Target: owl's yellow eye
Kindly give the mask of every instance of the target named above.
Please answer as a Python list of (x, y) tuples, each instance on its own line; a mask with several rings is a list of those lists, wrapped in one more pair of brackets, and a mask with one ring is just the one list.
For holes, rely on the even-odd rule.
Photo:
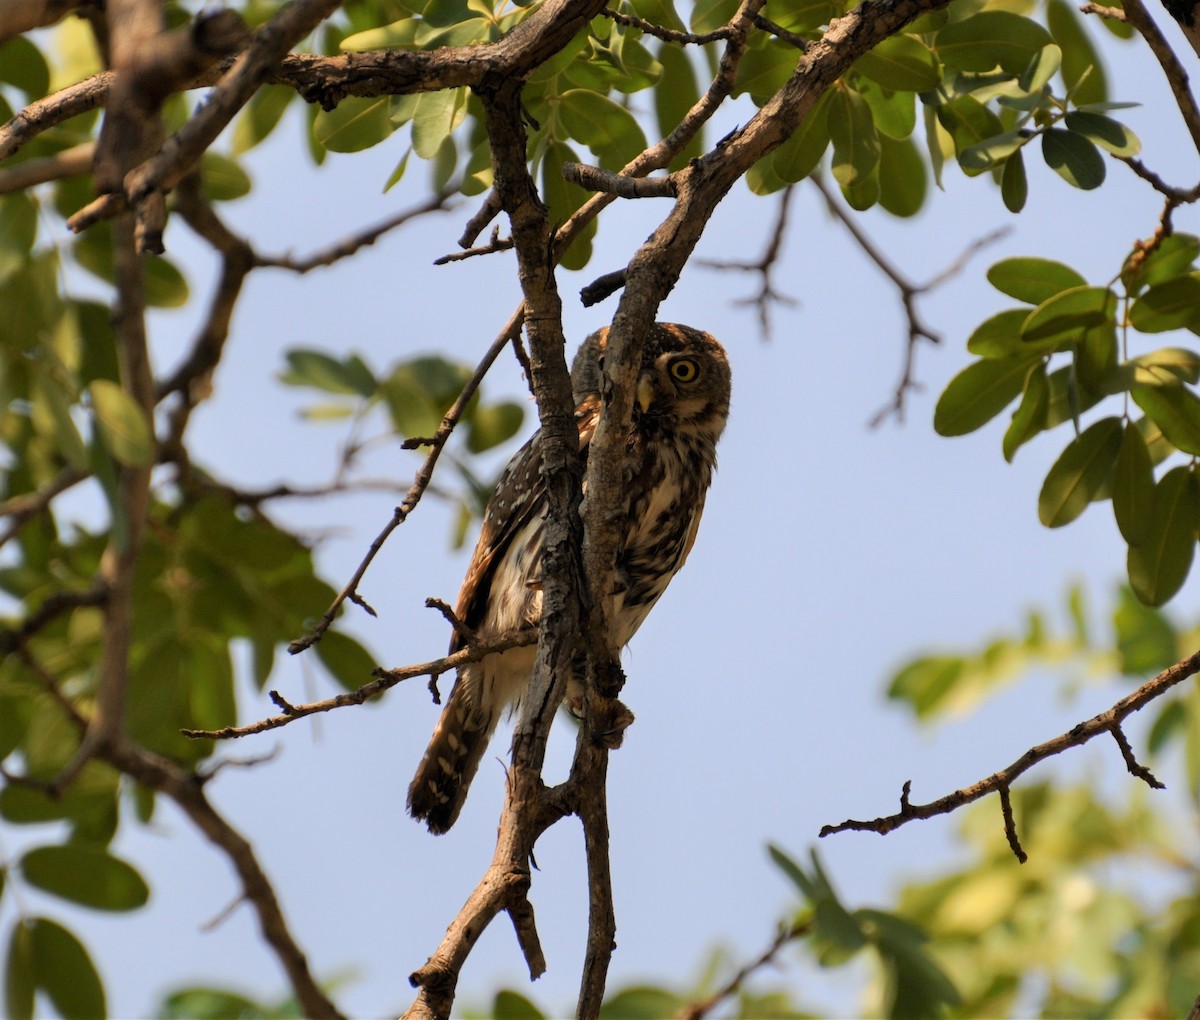
[(690, 358), (681, 358), (672, 362), (669, 367), (672, 377), (678, 381), (687, 383), (695, 380), (700, 372), (697, 362)]

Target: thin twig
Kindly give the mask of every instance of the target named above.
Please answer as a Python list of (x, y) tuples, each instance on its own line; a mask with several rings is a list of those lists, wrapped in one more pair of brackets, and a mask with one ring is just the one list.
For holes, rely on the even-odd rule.
[[(977, 782), (927, 804), (912, 804), (906, 796), (910, 785), (905, 783), (905, 792), (899, 813), (870, 820), (848, 820), (836, 825), (826, 825), (819, 831), (821, 837), (848, 830), (886, 834), (914, 819), (924, 819), (948, 813), (992, 793), (1000, 793), (1003, 805), (1008, 798), (1007, 792), (1018, 777), (1035, 765), (1070, 748), (1081, 746), (1099, 734), (1112, 733), (1120, 746), (1121, 738), (1117, 736), (1123, 720), (1186, 679), (1200, 672), (1200, 650), (1164, 670), (1108, 709), (1078, 724), (1069, 731), (1030, 749), (1010, 765)], [(1011, 843), (1015, 840), (1015, 828), (1011, 822), (1011, 805), (1009, 805), (1004, 823)], [(1158, 781), (1130, 768), (1132, 772), (1153, 786)], [(1021, 857), (1019, 842), (1014, 845), (1014, 852)], [(1132, 756), (1132, 749), (1127, 757), (1122, 747), (1127, 766)]]
[(396, 508), (391, 519), (376, 537), (354, 573), (315, 626), (308, 634), (291, 642), (288, 647), (290, 654), (297, 654), (318, 641), (332, 623), (344, 602), (353, 594), (357, 594), (357, 587), (369, 566), (392, 532), (403, 523), (419, 502), (431, 480), (434, 468), (447, 441), (467, 405), (498, 355), (520, 331), (524, 315), (524, 305), (520, 305), (481, 360), (472, 376), (444, 417), (434, 437), (430, 450), (400, 506)]
[(307, 716), (363, 703), (405, 680), (418, 676), (438, 676), (470, 662), (476, 662), (488, 655), (511, 648), (531, 645), (536, 642), (536, 632), (529, 628), (504, 633), (489, 641), (472, 644), (440, 659), (391, 669), (376, 669), (376, 678), (351, 691), (314, 702), (293, 705), (275, 691), (270, 692), (271, 699), (282, 709), (283, 714), (262, 719), (256, 722), (239, 726), (229, 726), (214, 730), (182, 729), (181, 733), (188, 738), (218, 740), (235, 739), (276, 729)]
[(762, 337), (769, 339), (771, 335), (770, 308), (772, 304), (777, 303), (793, 307), (797, 305), (796, 299), (776, 290), (772, 281), (773, 272), (777, 267), (788, 223), (790, 203), (795, 190), (795, 185), (790, 185), (781, 192), (774, 226), (761, 258), (753, 262), (743, 261), (696, 259), (696, 264), (711, 269), (723, 271), (734, 270), (757, 273), (760, 278), (760, 286), (757, 294), (736, 300), (738, 305), (754, 305), (757, 309)]

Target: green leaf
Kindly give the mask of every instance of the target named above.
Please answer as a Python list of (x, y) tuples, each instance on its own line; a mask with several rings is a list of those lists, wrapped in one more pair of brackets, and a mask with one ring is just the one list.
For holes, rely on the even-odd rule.
[(966, 671), (967, 664), (961, 656), (938, 655), (922, 657), (904, 666), (893, 678), (888, 687), (887, 695), (889, 699), (907, 702), (919, 719), (929, 719), (946, 704), (947, 699)]
[(1121, 585), (1117, 607), (1114, 612), (1115, 645), (1120, 659), (1121, 671), (1126, 676), (1141, 677), (1152, 676), (1173, 664), (1180, 656), (1178, 635), (1172, 623), (1163, 612), (1145, 605), (1137, 599), (1129, 588)]
[(1006, 208), (1014, 214), (1019, 213), (1023, 210), (1028, 196), (1028, 182), (1022, 153), (1018, 150), (1011, 155), (1005, 162), (1001, 182), (1001, 188), (1002, 198)]
[(507, 401), (478, 407), (470, 417), (466, 442), (467, 449), (473, 453), (480, 453), (498, 446), (514, 436), (519, 431), (524, 419), (524, 409), (522, 405), (511, 401)]
[(1131, 358), (1129, 364), (1147, 368), (1164, 370), (1167, 374), (1175, 379), (1195, 384), (1200, 381), (1200, 354), (1189, 349), (1176, 347), (1165, 347)]
[(1136, 267), (1136, 271), (1123, 270), (1122, 279), (1131, 293), (1135, 293), (1143, 287), (1152, 286), (1188, 273), (1200, 251), (1200, 236), (1177, 232), (1162, 239), (1153, 252), (1143, 260), (1131, 261)]
[(545, 1014), (530, 1000), (517, 992), (502, 988), (494, 997), (491, 1016), (496, 1020), (546, 1020)]
[(624, 988), (605, 999), (599, 1011), (599, 1020), (655, 1020), (676, 1015), (683, 1002), (679, 996), (666, 989), (648, 985), (637, 985)]
[(1018, 83), (1020, 88), (1027, 93), (1041, 93), (1061, 67), (1062, 61), (1062, 49), (1057, 45), (1049, 45), (1041, 49), (1032, 59), (1022, 74)]
[(953, 378), (939, 399), (935, 409), (934, 420), (935, 431), (942, 436), (964, 435), (977, 429), (997, 415), (1022, 391), (1031, 363), (1029, 358), (1013, 358), (981, 360), (970, 365)]
[(155, 443), (144, 413), (134, 400), (118, 384), (106, 379), (98, 379), (89, 384), (88, 389), (95, 418), (106, 448), (113, 457), (130, 467), (148, 464), (154, 456)]
[(828, 127), (833, 148), (832, 172), (835, 179), (843, 189), (852, 188), (868, 179), (878, 166), (880, 146), (869, 105), (860, 93), (848, 88), (838, 88), (831, 100), (828, 117)]
[(1149, 535), (1144, 542), (1129, 547), (1127, 565), (1130, 584), (1135, 594), (1146, 605), (1161, 606), (1181, 588), (1190, 569), (1196, 546), (1197, 527), (1200, 522), (1200, 489), (1190, 468), (1183, 466), (1168, 471), (1156, 486), (1154, 512)]
[(1002, 451), (1006, 461), (1011, 463), (1018, 448), (1038, 433), (1044, 428), (1049, 402), (1049, 388), (1045, 364), (1039, 361), (1030, 370), (1024, 385), (1022, 399), (1003, 438)]
[(31, 927), (23, 920), (17, 920), (10, 933), (5, 970), (5, 992), (6, 1016), (11, 1020), (32, 1020), (36, 990)]
[(1035, 257), (1017, 257), (1003, 260), (990, 267), (987, 272), (987, 279), (999, 292), (1032, 305), (1039, 305), (1063, 291), (1086, 286), (1086, 279), (1075, 270), (1059, 262)]
[(466, 112), (466, 89), (460, 88), (421, 93), (417, 100), (412, 121), (412, 150), (423, 159), (434, 159), (451, 133), (461, 122)]
[[(564, 179), (561, 168), (565, 162), (578, 162), (578, 156), (566, 143), (552, 142), (548, 147), (542, 162), (542, 195), (554, 224), (563, 222), (588, 199), (589, 193), (579, 186)], [(592, 219), (578, 234), (564, 253), (561, 263), (564, 268), (578, 270), (587, 264), (592, 254), (592, 243), (597, 231), (597, 219)]]
[[(888, 90), (869, 80), (860, 81), (860, 93), (867, 101), (871, 109), (873, 120), (878, 132), (894, 140), (906, 139), (912, 136), (916, 123), (916, 96), (910, 92)], [(827, 90), (822, 99), (830, 95)]]
[(1131, 423), (1127, 423), (1123, 432), (1115, 468), (1112, 497), (1114, 515), (1120, 531), (1126, 542), (1131, 545), (1144, 541), (1149, 532), (1154, 505), (1155, 487), (1153, 468), (1146, 442), (1140, 430)]
[(1038, 510), (1041, 523), (1050, 528), (1062, 526), (1074, 520), (1082, 513), (1112, 472), (1121, 442), (1122, 424), (1120, 417), (1109, 417), (1096, 422), (1070, 442), (1048, 473), (1039, 495)]
[(1011, 130), (985, 139), (978, 143), (970, 145), (959, 153), (959, 162), (965, 173), (974, 174), (991, 169), (1011, 158), (1029, 139), (1024, 130)]
[(202, 190), (204, 197), (210, 201), (229, 201), (243, 197), (252, 191), (252, 183), (250, 177), (235, 160), (210, 150), (206, 150), (201, 160)]
[(1186, 275), (1175, 276), (1149, 287), (1133, 303), (1130, 309), (1130, 324), (1139, 331), (1146, 333), (1164, 332), (1200, 324), (1200, 273), (1192, 272)]
[(18, 35), (10, 38), (0, 48), (0, 81), (13, 85), (25, 93), (30, 100), (41, 98), (48, 93), (50, 85), (50, 72), (45, 58), (35, 44), (28, 39)]
[(1078, 11), (1064, 0), (1047, 0), (1046, 11), (1047, 27), (1062, 50), (1063, 58), (1062, 74), (1075, 104), (1080, 106), (1105, 100), (1108, 93), (1102, 61), (1091, 39), (1091, 33), (1084, 27)]
[(853, 68), (886, 88), (899, 91), (924, 92), (934, 90), (942, 79), (933, 53), (921, 40), (912, 35), (898, 34), (887, 38), (856, 61)]
[(1092, 190), (1104, 182), (1106, 171), (1104, 161), (1094, 144), (1082, 135), (1059, 128), (1048, 128), (1042, 135), (1043, 156), (1047, 164), (1072, 186), (1085, 190)]
[(771, 157), (773, 167), (780, 180), (787, 183), (795, 183), (807, 177), (818, 165), (830, 141), (828, 118), (829, 107), (835, 90), (827, 90), (789, 138), (775, 150)]
[[(389, 97), (368, 97), (349, 96), (341, 100), (332, 111), (318, 110), (312, 128), (314, 138), (329, 151), (347, 153), (365, 150), (383, 141), (396, 129), (389, 116)], [(443, 97), (452, 94), (449, 90), (433, 93), (423, 93), (422, 98), (429, 96)]]
[(1130, 392), (1135, 402), (1159, 426), (1167, 440), (1181, 451), (1200, 456), (1200, 401), (1190, 389), (1180, 386), (1134, 386)]
[(924, 205), (928, 190), (928, 180), (925, 164), (914, 141), (909, 138), (898, 141), (880, 133), (879, 200), (881, 206), (891, 214), (900, 217), (910, 217), (916, 215)]
[(248, 1020), (259, 1020), (268, 1017), (282, 1017), (282, 1012), (274, 1012), (268, 1007), (244, 996), (222, 989), (199, 987), (190, 987), (172, 991), (156, 1008), (153, 1015), (161, 1020), (229, 1020), (233, 1018)]
[(570, 89), (560, 97), (559, 113), (562, 123), (572, 138), (588, 147), (599, 158), (601, 165), (608, 169), (619, 170), (635, 156), (646, 148), (645, 135), (631, 112), (608, 97), (586, 89)]
[(1078, 286), (1057, 293), (1037, 306), (1029, 315), (1022, 326), (1021, 335), (1022, 340), (1028, 342), (1043, 340), (1084, 331), (1111, 321), (1115, 314), (1117, 299), (1113, 292), (1103, 287)]
[(149, 889), (142, 877), (132, 866), (97, 847), (81, 844), (69, 844), (38, 847), (29, 851), (21, 858), (20, 865), (24, 878), (32, 885), (70, 901), (100, 910), (125, 911), (137, 909), (148, 901)]
[[(653, 90), (656, 118), (661, 137), (666, 138), (683, 119), (686, 114), (700, 96), (694, 68), (685, 52), (685, 48), (664, 42), (660, 45), (656, 55), (663, 68), (663, 81), (671, 84), (661, 85)], [(673, 171), (682, 168), (693, 158), (702, 155), (705, 149), (703, 129), (696, 135), (681, 152), (674, 156), (668, 168)]]
[(976, 175), (986, 168), (972, 165), (970, 156), (966, 165), (961, 162), (963, 153), (1003, 133), (1003, 126), (996, 114), (970, 95), (962, 95), (937, 108), (938, 119), (952, 137), (961, 168), (969, 175)]
[(106, 1015), (105, 995), (100, 978), (85, 948), (71, 932), (47, 918), (34, 918), (31, 927), (31, 942), (34, 974), (38, 988), (45, 992), (60, 1015), (66, 1020), (99, 1020)]
[(965, 71), (988, 72), (998, 66), (1012, 76), (1020, 75), (1039, 52), (1054, 41), (1048, 32), (1034, 21), (1006, 11), (981, 11), (947, 25), (937, 33), (935, 47), (936, 53), (948, 68)]
[[(188, 299), (188, 288), (186, 280), (180, 271), (165, 258), (160, 256), (143, 260), (146, 301), (151, 307), (180, 307), (186, 304)], [(98, 277), (110, 283), (115, 282), (111, 226), (104, 223), (89, 228), (73, 247), (72, 251), (77, 262), (84, 268)]]
[(371, 680), (377, 663), (360, 643), (342, 632), (329, 630), (316, 645), (317, 654), (322, 663), (338, 683), (347, 690), (355, 690)]
[(813, 900), (819, 897), (818, 891), (812, 880), (807, 876), (803, 870), (784, 850), (773, 844), (768, 844), (768, 852), (772, 860), (796, 886), (802, 896), (807, 900)]
[(350, 354), (342, 361), (320, 350), (298, 348), (287, 351), (285, 355), (289, 368), (278, 376), (287, 385), (309, 387), (328, 392), (366, 397), (373, 396), (377, 388), (377, 383), (371, 371), (357, 354)]
[(261, 85), (246, 105), (235, 123), (233, 131), (232, 152), (239, 155), (255, 147), (271, 134), (280, 121), (290, 102), (297, 95), (293, 89), (278, 85)]
[(1132, 131), (1120, 123), (1101, 114), (1075, 110), (1065, 114), (1065, 122), (1069, 130), (1083, 136), (1114, 155), (1122, 157), (1136, 156), (1141, 149), (1141, 142)]

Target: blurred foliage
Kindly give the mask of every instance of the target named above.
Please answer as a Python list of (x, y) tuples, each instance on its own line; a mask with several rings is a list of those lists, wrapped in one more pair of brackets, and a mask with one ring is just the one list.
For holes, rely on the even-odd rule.
[[(156, 797), (94, 760), (58, 800), (39, 789), (73, 757), (80, 737), (58, 699), (86, 717), (95, 699), (104, 615), (89, 597), (103, 552), (123, 534), (114, 482), (119, 466), (168, 463), (169, 415), (148, 420), (120, 383), (111, 314), (114, 261), (108, 224), (68, 238), (61, 222), (94, 198), (90, 180), (80, 175), (0, 197), (0, 507), (16, 517), (3, 539), (0, 686), (0, 760), (35, 782), (0, 788), (0, 819), (39, 835), (18, 859), (0, 859), (6, 1015), (16, 1020), (49, 1010), (70, 1018), (106, 1015), (104, 984), (79, 936), (22, 906), (22, 888), (89, 910), (135, 912), (151, 894), (136, 865), (109, 850), (121, 825), (152, 820)], [(897, 671), (887, 692), (925, 722), (966, 710), (1029, 671), (1065, 671), (1069, 686), (1117, 674), (1144, 679), (1193, 649), (1200, 637), (1157, 610), (1183, 586), (1194, 556), (1200, 509), (1194, 458), (1200, 454), (1200, 358), (1188, 336), (1151, 347), (1152, 334), (1200, 334), (1200, 238), (1179, 232), (1133, 254), (1101, 284), (1039, 256), (998, 261), (987, 277), (1014, 305), (986, 317), (966, 343), (977, 359), (950, 383), (935, 409), (934, 429), (948, 437), (973, 432), (1016, 403), (1001, 449), (1010, 462), (1026, 442), (1069, 422), (1072, 434), (1047, 476), (1036, 506), (1047, 527), (1068, 525), (1095, 502), (1109, 501), (1128, 552), (1128, 575), (1104, 638), (1093, 637), (1080, 592), (1070, 593), (1067, 631), (1055, 635), (1042, 613), (977, 651), (923, 655)], [(780, 849), (770, 851), (801, 901), (784, 954), (864, 969), (864, 1015), (893, 1017), (1026, 1015), (1183, 1016), (1200, 981), (1200, 919), (1194, 846), (1182, 848), (1167, 810), (1133, 781), (1122, 795), (1028, 781), (1013, 791), (1019, 826), (1035, 851), (1026, 867), (1014, 864), (992, 806), (979, 804), (961, 818), (965, 860), (958, 870), (906, 884), (891, 911), (845, 907), (816, 856), (804, 867)], [(990, 182), (1002, 207), (1019, 214), (1032, 187), (1099, 188), (1110, 159), (1136, 156), (1141, 143), (1122, 121), (1092, 34), (1131, 35), (1126, 24), (1082, 15), (1066, 0), (959, 0), (947, 11), (926, 15), (857, 60), (787, 141), (749, 171), (747, 188), (765, 196), (818, 172), (831, 176), (852, 208), (915, 217), (951, 171)], [(304, 632), (331, 602), (335, 589), (315, 571), (312, 549), (190, 449), (157, 471), (134, 586), (128, 731), (141, 745), (191, 768), (206, 762), (214, 748), (178, 732), (237, 722), (233, 649), (248, 647), (254, 684), (266, 686), (280, 645)], [(719, 58), (720, 43), (682, 48), (600, 16), (527, 79), (528, 163), (555, 224), (566, 222), (589, 194), (560, 176), (563, 163), (584, 158), (616, 170), (681, 122)], [(302, 105), (287, 87), (260, 88), (198, 170), (201, 196), (217, 204), (251, 197), (256, 186), (239, 159), (281, 129), (302, 127), (312, 161), (387, 144), (395, 154), (385, 190), (423, 161), (432, 187), (478, 197), (493, 183), (480, 102), (465, 88), (416, 95), (345, 99), (330, 111)], [(279, 380), (317, 396), (302, 416), (348, 428), (347, 467), (366, 442), (432, 437), (471, 371), (432, 351), (379, 367), (335, 343), (336, 350), (290, 348)], [(352, 0), (313, 37), (320, 53), (468, 46), (499, 38), (533, 9), (525, 0)], [(68, 18), (55, 29), (0, 46), (0, 119), (100, 69), (100, 54), (83, 19)], [(492, 488), (477, 457), (507, 444), (526, 423), (522, 404), (475, 395), (443, 460), (459, 477), (454, 542), (461, 544)], [(1149, 753), (1182, 765), (1193, 815), (1200, 792), (1200, 697), (1189, 683), (1150, 709)], [(643, 985), (612, 991), (605, 1017), (666, 1017), (720, 988), (737, 964), (718, 952), (694, 987)], [(751, 31), (732, 92), (761, 107), (794, 72), (799, 50), (764, 30)], [(620, 0), (621, 12), (676, 31), (712, 32), (733, 16), (737, 0)], [(192, 986), (160, 1003), (161, 1017), (299, 1016), (295, 1002), (264, 1004), (230, 991)], [(784, 987), (761, 991), (755, 977), (721, 1007), (726, 1015), (763, 1018), (823, 1015)], [(8, 163), (47, 158), (94, 139), (101, 115), (92, 109), (35, 136)], [(333, 683), (351, 689), (368, 679), (374, 657), (337, 628), (317, 648)], [(158, 257), (145, 261), (147, 303), (168, 310), (198, 301), (187, 268)], [(801, 0), (769, 11), (785, 31), (815, 41), (851, 0)], [(518, 992), (500, 991), (481, 1015), (522, 1020), (549, 1015)], [(563, 255), (568, 269), (587, 265), (598, 225), (593, 220)], [(1158, 899), (1117, 877), (1131, 860), (1156, 872)], [(254, 26), (280, 8), (276, 0), (231, 3)], [(63, 281), (83, 272), (106, 298), (75, 297)], [(169, 127), (185, 121), (190, 101), (175, 95), (163, 110)], [(676, 169), (707, 150), (703, 131), (670, 164)], [(200, 4), (167, 3), (168, 22), (181, 25)], [(65, 510), (54, 499), (67, 490), (87, 495)]]

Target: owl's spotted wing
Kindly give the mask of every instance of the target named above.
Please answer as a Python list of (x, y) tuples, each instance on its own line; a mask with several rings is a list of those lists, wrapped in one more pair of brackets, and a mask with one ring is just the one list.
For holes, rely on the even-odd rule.
[[(502, 474), (486, 510), (478, 541), (458, 596), (455, 613), (469, 627), (474, 629), (487, 620), (492, 581), (500, 564), (508, 553), (514, 539), (532, 522), (541, 518), (546, 513), (546, 486), (542, 466), (542, 438), (540, 430), (512, 458)], [(575, 412), (581, 450), (585, 453), (596, 427), (600, 406), (599, 397), (592, 395), (581, 401)], [(449, 646), (451, 654), (462, 646), (462, 639), (456, 631)]]

